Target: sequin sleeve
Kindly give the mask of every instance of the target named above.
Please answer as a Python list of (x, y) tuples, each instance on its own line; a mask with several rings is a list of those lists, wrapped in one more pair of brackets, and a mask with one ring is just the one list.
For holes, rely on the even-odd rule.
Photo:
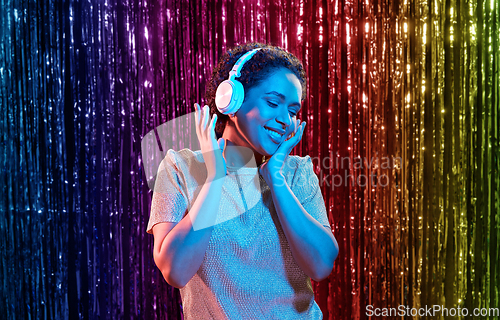
[(175, 151), (169, 150), (166, 156), (160, 164), (158, 170), (154, 188), (153, 196), (152, 200), (150, 217), (146, 232), (152, 234), (152, 229), (155, 224), (162, 222), (179, 222), (187, 212), (188, 204), (186, 192), (183, 186), (183, 180), (178, 166), (176, 162)]
[(307, 212), (322, 225), (329, 229), (331, 229), (326, 210), (325, 204), (319, 184), (319, 180), (313, 169), (313, 165), (310, 156), (308, 156), (298, 158), (296, 171), (292, 181), (292, 189), (295, 195)]

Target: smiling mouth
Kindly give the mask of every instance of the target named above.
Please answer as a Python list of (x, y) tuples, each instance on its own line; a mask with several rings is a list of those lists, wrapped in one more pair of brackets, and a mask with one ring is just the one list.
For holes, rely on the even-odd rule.
[(264, 128), (273, 139), (279, 142), (281, 141), (283, 135), (280, 134), (276, 132), (265, 127)]

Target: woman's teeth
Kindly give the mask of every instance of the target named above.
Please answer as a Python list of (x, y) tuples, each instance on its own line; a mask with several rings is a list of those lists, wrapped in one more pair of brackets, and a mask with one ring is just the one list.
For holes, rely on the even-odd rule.
[(278, 140), (280, 140), (282, 137), (283, 136), (274, 131), (270, 130), (266, 128), (265, 128), (269, 133), (272, 137)]

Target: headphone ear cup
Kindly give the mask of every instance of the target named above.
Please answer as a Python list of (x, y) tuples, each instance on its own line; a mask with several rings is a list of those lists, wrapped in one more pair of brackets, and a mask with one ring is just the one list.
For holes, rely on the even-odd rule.
[(231, 80), (226, 80), (219, 84), (219, 85), (216, 91), (215, 99), (215, 103), (219, 111), (223, 114), (227, 114), (227, 112), (233, 98), (234, 92), (234, 85), (233, 85)]
[(228, 115), (233, 115), (237, 112), (241, 105), (244, 99), (244, 90), (243, 86), (239, 81), (235, 80), (225, 80), (218, 86), (215, 97), (215, 102), (218, 109), (222, 114)]
[(241, 77), (240, 73), (246, 61), (252, 58), (255, 53), (263, 48), (257, 48), (243, 54), (237, 61), (229, 73), (229, 78), (221, 83), (217, 88), (215, 96), (215, 103), (219, 111), (223, 114), (233, 116), (238, 111), (242, 104), (244, 99), (244, 88), (241, 82), (235, 79), (237, 77)]
[(227, 112), (232, 115), (233, 115), (238, 111), (242, 104), (244, 99), (244, 88), (240, 81), (234, 80), (232, 81), (233, 85), (233, 96), (231, 100), (231, 104), (229, 107), (230, 110)]

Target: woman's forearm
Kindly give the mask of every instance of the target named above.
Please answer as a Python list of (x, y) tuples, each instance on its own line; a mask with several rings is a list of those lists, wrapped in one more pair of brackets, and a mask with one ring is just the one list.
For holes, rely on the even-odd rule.
[(209, 178), (203, 186), (190, 211), (166, 236), (159, 247), (159, 251), (155, 253), (155, 262), (168, 283), (176, 287), (180, 288), (184, 287), (187, 283), (195, 274), (203, 261), (216, 219), (219, 207), (222, 187), (224, 179), (220, 179), (210, 180)]
[(331, 272), (333, 268), (333, 264), (338, 254), (338, 245), (335, 238), (329, 229), (326, 228), (313, 218), (302, 206), (287, 184), (282, 182), (286, 181), (282, 175), (278, 182), (272, 185), (271, 190), (274, 204), (282, 227), (291, 249), (293, 256), (297, 263), (306, 274), (315, 281), (319, 281), (327, 277)]

